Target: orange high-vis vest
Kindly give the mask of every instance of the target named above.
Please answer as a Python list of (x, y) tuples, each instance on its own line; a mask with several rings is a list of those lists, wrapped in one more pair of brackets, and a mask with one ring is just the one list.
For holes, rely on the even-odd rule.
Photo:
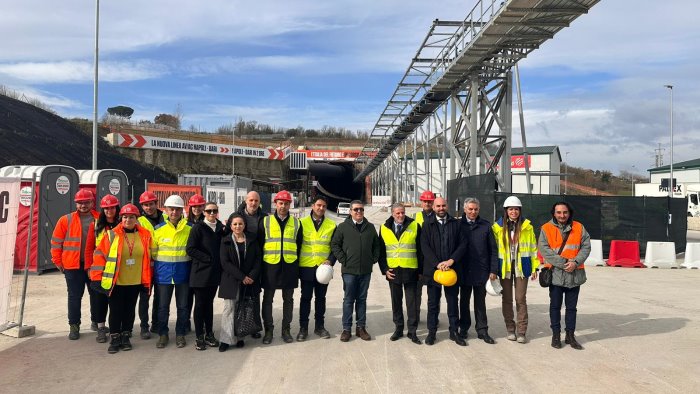
[[(69, 269), (80, 269), (80, 255), (82, 231), (82, 224), (78, 211), (62, 216), (57, 223), (52, 235), (51, 244), (51, 250), (52, 260), (58, 268)], [(90, 259), (84, 259), (85, 264), (84, 269), (89, 269)], [(91, 213), (94, 219), (98, 219), (99, 215), (94, 209)], [(92, 235), (88, 231), (88, 237)]]
[[(573, 221), (571, 225), (571, 231), (565, 245), (560, 254), (560, 256), (568, 260), (573, 259), (578, 255), (580, 248), (583, 231), (583, 227), (580, 222)], [(563, 241), (563, 237), (560, 229), (551, 222), (547, 222), (542, 227), (542, 229), (545, 233), (549, 245), (552, 250), (557, 251), (560, 249)], [(582, 261), (581, 264), (576, 269), (584, 269), (584, 265)], [(545, 268), (551, 268), (552, 264), (545, 264)]]
[[(119, 271), (122, 264), (122, 252), (125, 233), (121, 224), (111, 230), (107, 230), (110, 234), (102, 238), (100, 245), (95, 249), (94, 254), (93, 265), (90, 267), (89, 274), (91, 281), (99, 281), (103, 289), (109, 291), (110, 294), (119, 276)], [(142, 285), (150, 289), (152, 272), (151, 261), (151, 232), (137, 224), (136, 228), (143, 250), (141, 281)]]

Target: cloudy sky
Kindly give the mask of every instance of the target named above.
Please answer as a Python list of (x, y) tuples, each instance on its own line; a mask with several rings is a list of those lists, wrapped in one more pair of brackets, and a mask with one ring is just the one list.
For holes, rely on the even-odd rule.
[[(434, 19), (461, 20), (475, 4), (475, 0), (443, 0), (436, 6), (413, 0), (258, 1), (210, 0), (205, 2), (124, 0), (119, 2), (101, 1), (99, 114), (103, 114), (109, 106), (126, 105), (135, 109), (134, 119), (151, 119), (159, 113), (173, 113), (179, 104), (184, 114), (183, 126), (211, 130), (240, 118), (278, 126), (316, 128), (327, 125), (370, 131)], [(694, 18), (700, 13), (700, 3), (690, 0), (657, 1), (647, 0), (604, 0), (520, 63), (528, 145), (557, 144), (571, 165), (597, 169), (624, 170), (643, 173), (654, 164), (654, 151), (660, 142), (668, 165), (670, 95), (664, 84), (674, 85), (674, 154), (676, 162), (700, 158), (700, 77), (700, 31)], [(40, 99), (64, 116), (91, 118), (94, 38), (94, 2), (66, 0), (58, 7), (47, 7), (44, 0), (27, 0), (3, 4), (0, 22), (0, 84)]]

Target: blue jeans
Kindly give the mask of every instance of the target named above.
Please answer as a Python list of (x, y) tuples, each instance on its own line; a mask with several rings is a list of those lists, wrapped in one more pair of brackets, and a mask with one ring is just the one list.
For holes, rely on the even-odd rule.
[(343, 304), (343, 313), (342, 318), (343, 330), (350, 331), (352, 327), (353, 307), (354, 305), (356, 316), (356, 327), (366, 327), (366, 300), (371, 277), (371, 273), (358, 275), (350, 274), (342, 274), (344, 295)]
[(183, 283), (181, 284), (156, 284), (156, 291), (158, 292), (159, 302), (158, 309), (159, 335), (164, 335), (168, 334), (168, 323), (170, 312), (170, 307), (173, 291), (175, 291), (176, 304), (177, 314), (175, 331), (177, 336), (184, 336), (186, 333), (187, 322), (189, 318), (189, 283)]
[(566, 331), (575, 331), (576, 325), (577, 305), (580, 288), (580, 286), (569, 288), (553, 285), (549, 287), (550, 305), (550, 326), (554, 334), (555, 333), (561, 333), (561, 312), (562, 302), (564, 299), (566, 313), (565, 316)]

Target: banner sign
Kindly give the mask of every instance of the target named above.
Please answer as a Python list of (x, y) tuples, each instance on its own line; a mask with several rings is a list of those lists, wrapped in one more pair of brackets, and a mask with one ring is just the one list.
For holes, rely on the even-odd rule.
[(231, 213), (235, 212), (240, 204), (245, 200), (248, 190), (244, 188), (238, 188), (237, 193), (237, 201), (236, 198), (236, 192), (234, 187), (207, 186), (205, 198), (208, 201), (214, 202), (218, 205), (219, 213), (218, 219), (225, 223)]
[(390, 196), (386, 196), (378, 195), (376, 196), (372, 196), (372, 206), (387, 207), (388, 207), (392, 205), (392, 197)]
[(110, 133), (117, 136), (113, 136), (107, 139), (113, 142), (117, 147), (128, 148), (163, 150), (182, 152), (220, 155), (255, 158), (273, 160), (285, 160), (287, 149), (260, 148), (243, 146), (234, 146), (227, 144), (222, 144), (194, 141), (145, 136), (139, 134), (117, 133)]
[(361, 151), (359, 150), (299, 150), (296, 152), (303, 152), (307, 153), (307, 158), (310, 160), (340, 160), (353, 161), (360, 155)]
[[(515, 156), (511, 156), (511, 168), (525, 168), (525, 164), (524, 155), (517, 155)], [(532, 166), (532, 155), (528, 155), (528, 167), (531, 168)]]
[(158, 198), (158, 205), (159, 209), (163, 210), (165, 201), (169, 196), (176, 194), (183, 198), (185, 205), (185, 215), (187, 215), (188, 209), (188, 200), (195, 194), (202, 194), (202, 190), (201, 186), (194, 186), (171, 184), (148, 183), (148, 191), (153, 192)]
[[(11, 291), (12, 277), (14, 266), (14, 255), (17, 232), (21, 180), (18, 178), (0, 178), (0, 332), (9, 320), (9, 312)], [(24, 255), (21, 260), (24, 261)]]

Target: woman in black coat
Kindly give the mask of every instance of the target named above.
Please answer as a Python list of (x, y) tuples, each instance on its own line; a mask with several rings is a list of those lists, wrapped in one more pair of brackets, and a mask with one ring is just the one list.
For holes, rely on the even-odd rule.
[[(219, 297), (224, 299), (224, 308), (221, 319), (222, 327), (221, 331), (219, 351), (226, 351), (235, 340), (236, 347), (244, 347), (244, 340), (235, 336), (234, 325), (237, 316), (238, 302), (245, 297), (253, 297), (255, 307), (255, 319), (258, 326), (263, 327), (260, 318), (260, 302), (259, 298), (260, 288), (259, 280), (262, 267), (262, 255), (259, 246), (255, 240), (245, 235), (246, 221), (239, 213), (232, 213), (227, 222), (227, 227), (232, 233), (223, 238), (220, 251), (221, 257), (222, 272), (219, 290)], [(250, 335), (255, 338), (260, 338), (260, 332)]]
[(191, 229), (186, 248), (186, 252), (192, 259), (189, 284), (190, 290), (194, 295), (194, 316), (196, 339), (195, 349), (200, 350), (205, 350), (207, 346), (218, 346), (220, 342), (214, 337), (213, 320), (213, 303), (217, 288), (221, 279), (220, 248), (221, 240), (225, 233), (225, 226), (217, 219), (218, 209), (216, 203), (208, 202), (205, 207), (205, 215), (204, 220), (195, 223)]

